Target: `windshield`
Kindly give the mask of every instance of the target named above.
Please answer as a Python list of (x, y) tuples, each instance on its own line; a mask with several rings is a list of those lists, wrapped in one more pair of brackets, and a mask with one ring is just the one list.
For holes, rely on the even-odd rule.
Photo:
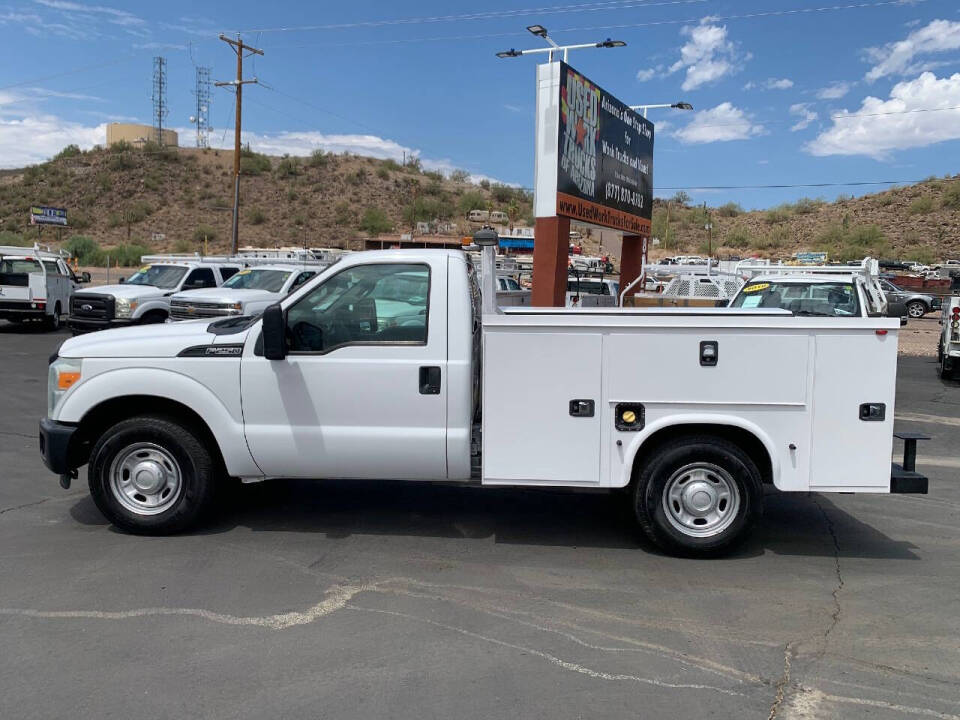
[(240, 271), (223, 284), (224, 288), (240, 289), (263, 290), (274, 293), (279, 292), (290, 275), (291, 271), (261, 269), (246, 269)]
[(781, 308), (792, 312), (797, 315), (828, 316), (852, 316), (859, 315), (859, 305), (856, 291), (852, 283), (840, 282), (808, 283), (792, 282), (788, 281), (750, 282), (741, 290), (731, 303), (729, 307), (746, 308)]
[(127, 284), (142, 285), (148, 285), (168, 289), (177, 287), (187, 271), (187, 267), (170, 265), (148, 265), (142, 267), (127, 280)]
[(5, 258), (0, 261), (0, 274), (28, 273), (43, 272), (42, 267), (38, 261), (33, 259), (17, 258)]

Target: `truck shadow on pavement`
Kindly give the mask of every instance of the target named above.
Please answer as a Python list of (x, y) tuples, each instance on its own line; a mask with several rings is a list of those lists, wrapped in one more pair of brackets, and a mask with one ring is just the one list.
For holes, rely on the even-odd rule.
[[(333, 541), (356, 535), (414, 536), (463, 540), (488, 540), (503, 544), (622, 549), (639, 549), (656, 555), (661, 552), (642, 536), (633, 519), (627, 494), (619, 493), (578, 493), (565, 491), (464, 487), (400, 482), (314, 481), (290, 480), (231, 488), (216, 514), (192, 534), (198, 536), (227, 533), (239, 526), (266, 533), (318, 533)], [(859, 558), (918, 559), (909, 543), (893, 539), (841, 509), (824, 496), (769, 492), (765, 499), (765, 514), (749, 539), (726, 559), (731, 560), (760, 556), (765, 554)], [(87, 525), (108, 525), (88, 496), (70, 508), (74, 520)]]

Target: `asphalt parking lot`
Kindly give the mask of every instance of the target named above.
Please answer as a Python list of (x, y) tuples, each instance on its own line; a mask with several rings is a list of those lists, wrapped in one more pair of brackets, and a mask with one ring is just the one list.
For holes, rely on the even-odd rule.
[(707, 562), (665, 557), (640, 539), (617, 496), (382, 483), (282, 482), (240, 488), (203, 532), (170, 538), (133, 537), (116, 532), (102, 519), (86, 492), (85, 469), (69, 491), (61, 490), (38, 456), (35, 425), (45, 409), (46, 359), (65, 337), (0, 324), (0, 705), (1, 718), (483, 718), (960, 718), (960, 384), (940, 382), (930, 357), (901, 357), (897, 401), (898, 429), (928, 432), (935, 439), (920, 446), (919, 468), (932, 478), (929, 496), (767, 495), (765, 519), (748, 544), (732, 557)]

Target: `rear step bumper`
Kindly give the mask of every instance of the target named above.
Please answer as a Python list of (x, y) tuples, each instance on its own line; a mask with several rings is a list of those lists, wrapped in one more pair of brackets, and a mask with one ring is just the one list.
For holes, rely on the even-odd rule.
[(903, 464), (891, 463), (890, 493), (903, 494), (928, 494), (928, 477), (916, 472), (915, 466), (916, 460), (916, 444), (918, 440), (927, 440), (931, 437), (921, 433), (895, 432), (894, 437), (904, 440), (904, 459)]

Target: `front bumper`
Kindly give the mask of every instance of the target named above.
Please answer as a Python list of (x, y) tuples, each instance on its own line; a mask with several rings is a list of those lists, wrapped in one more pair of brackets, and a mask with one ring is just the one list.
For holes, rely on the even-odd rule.
[(39, 425), (39, 447), (45, 465), (54, 473), (61, 475), (68, 473), (79, 466), (73, 460), (71, 442), (78, 426), (58, 422), (47, 418), (41, 418)]
[(137, 323), (135, 320), (114, 318), (110, 319), (92, 318), (82, 318), (70, 316), (67, 322), (68, 327), (77, 334), (82, 333), (120, 327), (126, 327)]

